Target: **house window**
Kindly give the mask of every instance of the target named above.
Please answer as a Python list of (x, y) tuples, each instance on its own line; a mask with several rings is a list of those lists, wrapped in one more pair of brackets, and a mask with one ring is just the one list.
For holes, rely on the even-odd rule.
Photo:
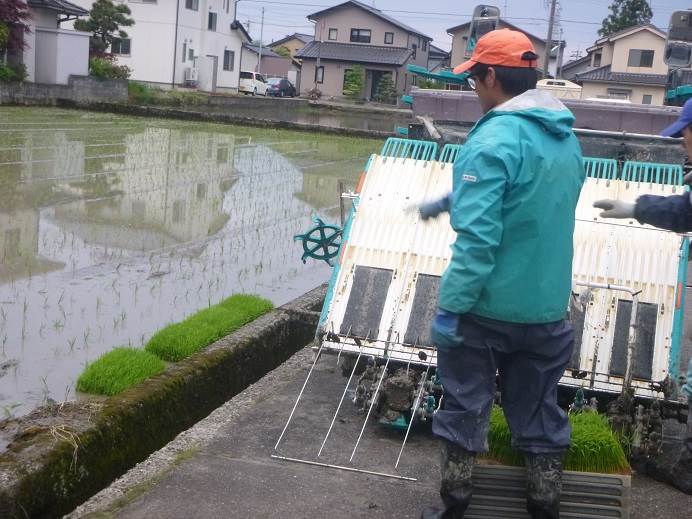
[(412, 59), (416, 59), (417, 52), (417, 48), (418, 48), (417, 44), (412, 44)]
[(183, 64), (186, 60), (187, 56), (187, 43), (183, 43), (182, 58), (182, 60)]
[(367, 29), (355, 29), (351, 29), (350, 41), (360, 43), (371, 43), (371, 30)]
[(224, 53), (223, 70), (226, 71), (233, 71), (234, 69), (234, 59), (235, 55), (234, 51), (225, 50)]
[(337, 40), (338, 36), (338, 29), (334, 28), (330, 28), (329, 30), (328, 39), (331, 40)]
[(112, 41), (111, 47), (111, 53), (118, 55), (130, 55), (131, 47), (131, 39), (126, 39), (117, 38)]
[(593, 67), (599, 67), (601, 66), (602, 54), (601, 52), (596, 52), (598, 53), (594, 53), (593, 60)]
[(607, 98), (614, 99), (625, 100), (629, 100), (633, 91), (626, 89), (607, 88)]
[(342, 95), (346, 95), (345, 88), (346, 90), (346, 82), (348, 74), (353, 70), (351, 69), (345, 69), (344, 72), (344, 79), (342, 87)]
[(387, 44), (393, 44), (394, 37), (394, 33), (392, 32), (385, 32), (384, 39), (384, 43)]
[(196, 11), (199, 9), (199, 0), (186, 0), (185, 3), (185, 7), (188, 9)]
[(315, 68), (315, 79), (316, 83), (323, 83), (324, 77), (324, 66), (320, 66)]
[(653, 50), (648, 50), (632, 49), (629, 51), (628, 66), (631, 67), (637, 67), (650, 68), (653, 66), (654, 52)]
[(191, 47), (189, 50), (188, 48), (188, 60), (190, 61), (194, 61), (194, 51)]
[(427, 52), (428, 48), (428, 44), (427, 40), (423, 39), (422, 46), (422, 48), (423, 52)]
[(217, 13), (210, 12), (208, 15), (208, 30), (212, 31), (216, 31), (217, 25)]
[(197, 200), (203, 200), (206, 198), (207, 194), (207, 184), (203, 183), (198, 183), (196, 187), (196, 196)]
[(644, 94), (643, 97), (642, 104), (646, 104), (648, 105), (652, 104), (652, 95), (648, 94)]

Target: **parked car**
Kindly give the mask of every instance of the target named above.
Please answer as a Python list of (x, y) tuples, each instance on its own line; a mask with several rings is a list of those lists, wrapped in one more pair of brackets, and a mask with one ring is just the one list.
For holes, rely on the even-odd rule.
[(260, 95), (267, 96), (267, 84), (265, 79), (260, 73), (249, 71), (241, 71), (240, 74), (239, 91), (246, 94), (251, 94), (254, 96), (259, 94)]
[(269, 78), (268, 81), (267, 95), (283, 97), (294, 97), (296, 94), (296, 89), (294, 85), (287, 79), (281, 78)]

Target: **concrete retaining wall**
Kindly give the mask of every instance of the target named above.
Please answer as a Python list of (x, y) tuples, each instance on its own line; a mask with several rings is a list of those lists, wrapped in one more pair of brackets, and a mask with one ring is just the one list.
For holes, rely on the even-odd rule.
[[(97, 402), (68, 405), (65, 409), (55, 406), (46, 412), (32, 414), (33, 418), (16, 420), (16, 433), (6, 452), (0, 455), (0, 517), (59, 517), (68, 512), (198, 421), (232, 397), (282, 363), (313, 339), (326, 289), (321, 287), (262, 317), (186, 360), (173, 364), (162, 374), (102, 403)], [(49, 423), (48, 415), (59, 418)]]
[(181, 120), (202, 121), (270, 128), (280, 128), (303, 131), (317, 131), (324, 133), (382, 139), (393, 136), (393, 132), (345, 127), (338, 127), (282, 120), (240, 115), (231, 111), (227, 112), (214, 112), (196, 111), (192, 108), (185, 109), (151, 106), (144, 106), (102, 102), (80, 103), (64, 100), (58, 102), (56, 106), (136, 116), (181, 119)]
[(70, 76), (70, 77), (67, 85), (57, 85), (33, 83), (16, 83), (6, 84), (0, 83), (0, 104), (48, 105), (52, 106), (58, 104), (62, 100), (68, 100), (78, 103), (106, 101), (111, 102), (128, 102), (128, 80), (110, 80), (100, 79), (88, 76)]

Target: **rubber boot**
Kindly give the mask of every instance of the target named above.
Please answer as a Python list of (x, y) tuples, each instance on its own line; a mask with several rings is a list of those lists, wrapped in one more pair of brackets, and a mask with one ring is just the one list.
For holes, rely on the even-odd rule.
[(462, 519), (471, 499), (473, 490), (472, 475), (476, 454), (466, 450), (456, 444), (443, 439), (440, 444), (441, 450), (441, 480), (440, 495), (444, 504), (444, 509), (431, 507), (424, 509), (420, 519)]
[(527, 454), (525, 456), (527, 471), (527, 510), (532, 519), (559, 519), (560, 497), (562, 486), (563, 453), (557, 454)]

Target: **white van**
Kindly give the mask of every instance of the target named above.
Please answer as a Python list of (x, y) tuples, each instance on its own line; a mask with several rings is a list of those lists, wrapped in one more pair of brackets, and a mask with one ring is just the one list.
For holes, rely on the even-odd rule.
[(240, 74), (239, 91), (246, 94), (259, 95), (266, 96), (267, 86), (265, 78), (260, 73), (249, 71), (241, 71)]

